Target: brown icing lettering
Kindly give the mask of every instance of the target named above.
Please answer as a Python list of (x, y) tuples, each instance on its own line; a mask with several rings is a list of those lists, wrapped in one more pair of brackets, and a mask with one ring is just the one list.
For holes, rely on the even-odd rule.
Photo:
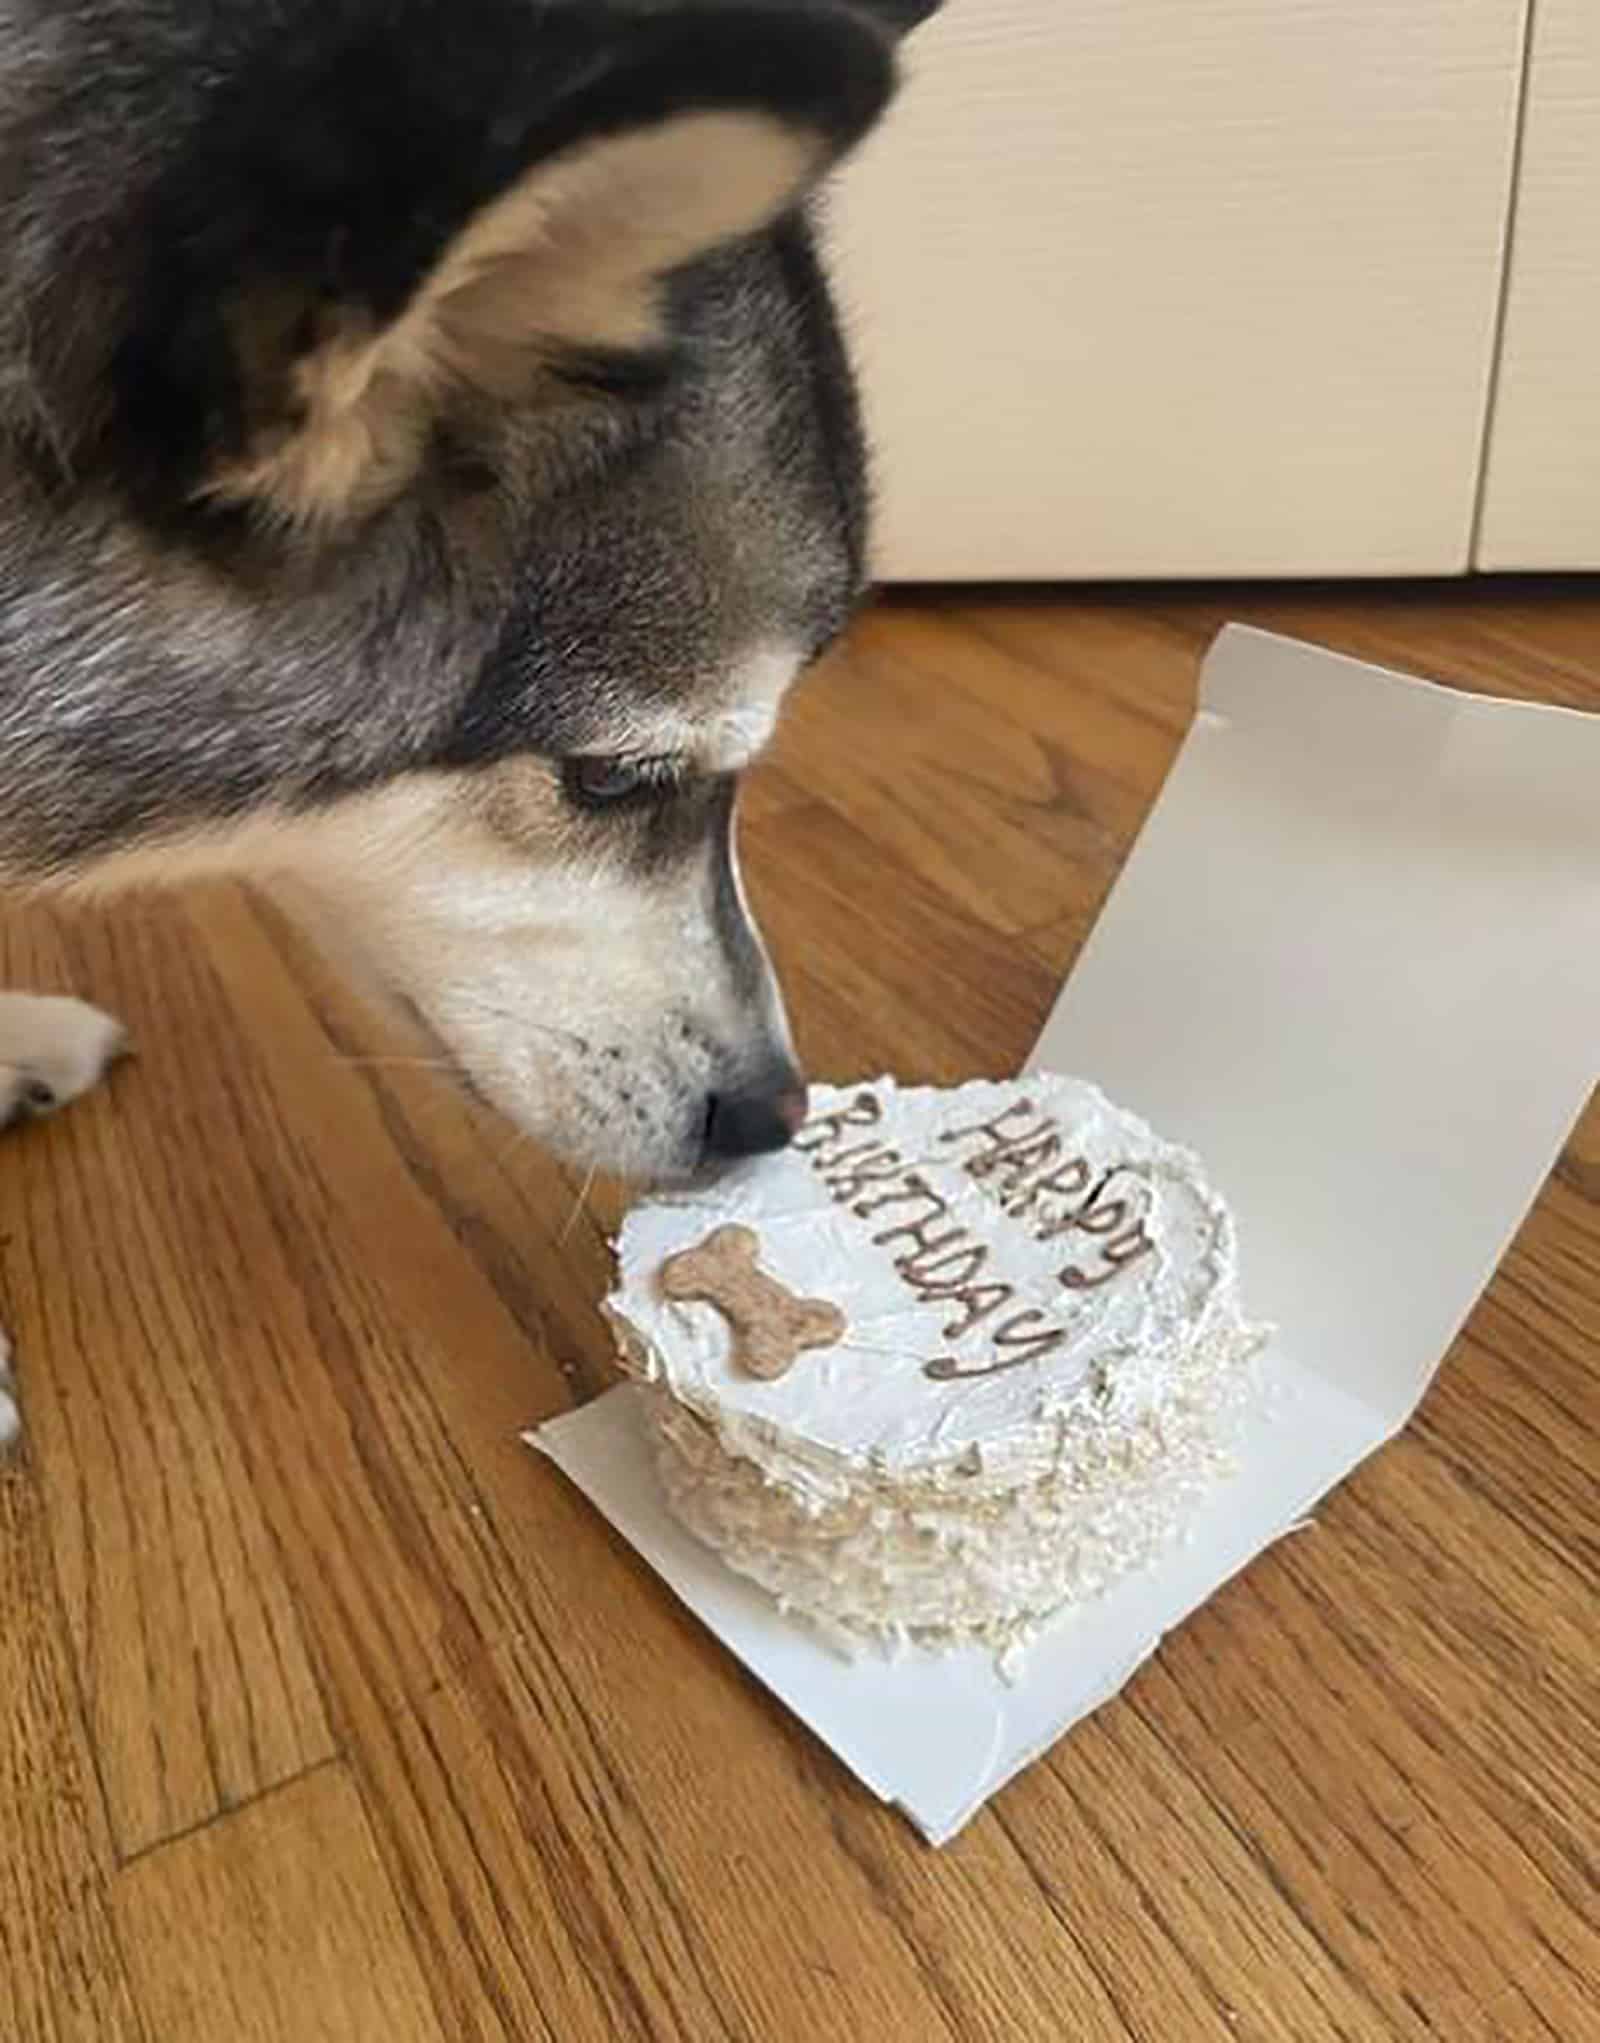
[[(1042, 1203), (1056, 1197), (1069, 1203), (1079, 1201), (1093, 1183), (1093, 1171), (1086, 1158), (1074, 1157), (1059, 1169), (1038, 1179), (1007, 1206), (1006, 1211), (1014, 1218), (1028, 1217), (1039, 1210)], [(1051, 1225), (1059, 1216), (1045, 1203), (1042, 1216), (1046, 1226)]]
[[(931, 1262), (921, 1254), (905, 1259), (897, 1265), (905, 1276), (920, 1288), (938, 1292), (958, 1290), (973, 1282), (988, 1260), (988, 1250), (984, 1245), (970, 1240), (950, 1253), (940, 1253)], [(960, 1275), (951, 1273), (958, 1268)]]
[(794, 1140), (793, 1147), (802, 1153), (814, 1154), (826, 1168), (826, 1161), (821, 1154), (830, 1142), (837, 1141), (846, 1129), (876, 1127), (882, 1121), (882, 1106), (874, 1094), (863, 1092), (847, 1107), (828, 1114), (815, 1116), (806, 1123)]
[(970, 1174), (981, 1175), (985, 1161), (1015, 1145), (1023, 1138), (1023, 1130), (1014, 1128), (1008, 1131), (1005, 1125), (1020, 1116), (1037, 1124), (1028, 1133), (1034, 1139), (1048, 1127), (1048, 1123), (1038, 1124), (1036, 1110), (1031, 1101), (1022, 1100), (1004, 1109), (991, 1119), (944, 1131), (939, 1136), (940, 1143), (955, 1144), (981, 1136), (985, 1147), (975, 1157), (967, 1160), (966, 1167)]
[(950, 1355), (931, 1360), (923, 1366), (922, 1374), (930, 1380), (942, 1382), (986, 1377), (1019, 1365), (1021, 1361), (997, 1361), (992, 1359), (967, 1364)]
[(1017, 1348), (1017, 1361), (1037, 1360), (1060, 1347), (1067, 1338), (1066, 1330), (1052, 1324), (1047, 1314), (1031, 1308), (1016, 1315), (994, 1330), (994, 1342), (997, 1350), (1006, 1351)]
[(1013, 1287), (1005, 1283), (976, 1284), (974, 1280), (985, 1267), (989, 1253), (985, 1245), (968, 1240), (964, 1246), (953, 1246), (936, 1254), (931, 1262), (922, 1253), (898, 1259), (895, 1268), (908, 1284), (925, 1300), (949, 1301), (964, 1308), (964, 1314), (945, 1327), (945, 1338), (953, 1340), (961, 1338), (1015, 1296)]
[[(900, 1177), (904, 1171), (904, 1161), (899, 1151), (869, 1144), (833, 1160), (823, 1178), (824, 1185), (838, 1203), (848, 1203), (869, 1186)], [(851, 1167), (843, 1168), (848, 1161)]]
[(978, 1158), (967, 1165), (968, 1173), (976, 1178), (988, 1178), (994, 1196), (1003, 1204), (1025, 1188), (1029, 1179), (1055, 1161), (1063, 1147), (1060, 1136), (1052, 1131), (1034, 1138), (1029, 1138), (1011, 1148)]
[(948, 1215), (949, 1209), (948, 1202), (919, 1174), (907, 1172), (905, 1179), (907, 1190), (915, 1190), (930, 1210), (921, 1218), (915, 1221), (899, 1221), (892, 1227), (873, 1236), (875, 1245), (885, 1246), (898, 1240), (908, 1238), (917, 1242), (919, 1247), (927, 1245), (921, 1239), (923, 1229)]
[[(1002, 1282), (959, 1288), (948, 1293), (951, 1302), (964, 1308), (964, 1316), (951, 1321), (943, 1330), (946, 1340), (960, 1341), (995, 1312), (1010, 1303), (1015, 1294), (1013, 1286)], [(942, 1298), (947, 1294), (941, 1293), (935, 1294)]]
[(941, 1217), (948, 1209), (946, 1202), (919, 1173), (908, 1171), (904, 1177), (902, 1190), (857, 1203), (852, 1209), (857, 1215), (863, 1218), (884, 1208), (909, 1202), (932, 1205), (933, 1210), (929, 1218)]
[[(1046, 1315), (1034, 1308), (1016, 1315), (995, 1331), (993, 1337), (995, 1353), (990, 1359), (966, 1363), (952, 1357), (937, 1358), (924, 1365), (923, 1374), (935, 1382), (984, 1378), (1039, 1360), (1060, 1347), (1067, 1337), (1064, 1329), (1050, 1326)], [(947, 1338), (956, 1338), (947, 1332)]]
[(1079, 1215), (1077, 1224), (1084, 1231), (1097, 1235), (1117, 1233), (1132, 1215), (1133, 1209), (1130, 1199), (1120, 1197), (1102, 1201), (1102, 1196), (1111, 1181), (1112, 1173), (1107, 1173), (1090, 1195)]
[(888, 1233), (873, 1237), (877, 1245), (887, 1245), (894, 1241), (910, 1239), (914, 1244), (913, 1249), (895, 1257), (895, 1270), (912, 1282), (914, 1266), (925, 1256), (966, 1244), (971, 1238), (967, 1230), (959, 1225), (952, 1226), (940, 1235), (927, 1231), (935, 1226), (936, 1218), (931, 1216), (926, 1220), (905, 1225)]
[(1067, 1288), (1078, 1291), (1093, 1290), (1111, 1280), (1120, 1271), (1152, 1251), (1157, 1245), (1140, 1220), (1131, 1229), (1105, 1243), (1100, 1252), (1104, 1268), (1097, 1272), (1087, 1273), (1074, 1268), (1059, 1273), (1059, 1282)]
[[(1039, 1213), (1042, 1221), (1035, 1238), (1045, 1242), (1075, 1230), (1113, 1236), (1127, 1226), (1135, 1211), (1130, 1199), (1106, 1196), (1115, 1172), (1106, 1170), (1097, 1180), (1087, 1159), (1078, 1156), (1055, 1168), (1064, 1146), (1059, 1130), (1047, 1120), (1035, 1118), (1026, 1129), (1010, 1126), (1025, 1111), (1033, 1117), (1031, 1102), (1021, 1102), (986, 1121), (946, 1133), (941, 1139), (951, 1141), (981, 1137), (985, 1146), (962, 1166), (970, 1177), (983, 1182), (1013, 1219)], [(1051, 1208), (1049, 1200), (1064, 1200), (1064, 1206)]]
[(833, 1150), (825, 1160), (819, 1160), (817, 1168), (828, 1173), (834, 1172), (863, 1158), (881, 1154), (898, 1156), (898, 1152), (893, 1150), (875, 1138), (870, 1138), (866, 1141), (847, 1148)]
[[(846, 1106), (808, 1121), (795, 1142), (834, 1201), (860, 1219), (886, 1222), (870, 1240), (892, 1253), (894, 1270), (918, 1299), (950, 1305), (944, 1338), (954, 1345), (987, 1328), (987, 1352), (966, 1360), (950, 1354), (926, 1363), (923, 1373), (933, 1381), (979, 1378), (1041, 1361), (1067, 1344), (1070, 1332), (1040, 1308), (1015, 1309), (1017, 1288), (991, 1274), (991, 1247), (953, 1217), (952, 1202), (880, 1135), (885, 1110), (876, 1095), (863, 1091)], [(1098, 1171), (1085, 1156), (1068, 1156), (1063, 1132), (1026, 1098), (986, 1118), (939, 1132), (938, 1144), (967, 1151), (950, 1162), (981, 1187), (994, 1208), (1042, 1243), (1076, 1235), (1093, 1238), (1099, 1251), (1086, 1266), (1058, 1269), (1059, 1286), (1077, 1295), (1096, 1290), (1156, 1248), (1128, 1180), (1115, 1168)]]
[(1106, 1193), (1115, 1173), (1107, 1170), (1094, 1184), (1078, 1208), (1066, 1210), (1038, 1231), (1035, 1238), (1044, 1243), (1074, 1231), (1083, 1231), (1092, 1234), (1113, 1234), (1124, 1227), (1134, 1215), (1132, 1201), (1126, 1198), (1106, 1198)]

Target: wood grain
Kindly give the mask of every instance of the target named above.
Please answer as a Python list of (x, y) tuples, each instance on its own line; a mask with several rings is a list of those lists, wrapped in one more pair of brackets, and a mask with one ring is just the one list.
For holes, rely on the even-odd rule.
[(221, 1825), (203, 1829), (145, 1855), (118, 1881), (118, 1915), (152, 2033), (167, 2043), (254, 2043), (292, 2036), (299, 2043), (437, 2043), (442, 2033), (416, 1957), (371, 1842), (358, 1795), (337, 1765), (310, 1772)]
[[(212, 1320), (220, 1300), (242, 1298), (240, 1262), (202, 1237), (189, 1257), (174, 1253), (167, 1191), (175, 1154), (167, 1143), (121, 1141), (116, 1087), (44, 1137), (29, 1135), (7, 1148), (5, 1178), (25, 1222), (8, 1229), (4, 1272), (10, 1310), (30, 1314), (29, 1426), (91, 1731), (119, 1849), (130, 1852), (197, 1823), (328, 1756), (333, 1745), (295, 1611), (208, 1362), (219, 1338)], [(56, 940), (35, 921), (12, 933), (0, 976), (15, 985), (73, 976)], [(144, 1031), (157, 1070), (171, 1036), (159, 1025)]]
[[(1599, 1509), (1591, 1476), (1600, 1421), (1600, 1109), (1587, 1116), (1414, 1427), (1166, 1644), (1121, 1697), (1010, 1788), (942, 1855), (877, 1806), (677, 1606), (639, 1561), (516, 1435), (612, 1380), (598, 1301), (620, 1190), (579, 1184), (427, 1068), (428, 1047), (377, 1021), (266, 905), (228, 888), (90, 914), (17, 911), (0, 925), (0, 980), (77, 989), (129, 1018), (142, 1053), (102, 1094), (0, 1149), (0, 1313), (16, 1336), (30, 1431), (25, 1459), (0, 1482), (0, 2035), (22, 2039), (421, 2039), (1122, 2043), (1580, 2037), (1600, 2026), (1594, 1810), (1600, 1803)], [(812, 682), (749, 806), (747, 861), (814, 1068), (947, 1079), (1012, 1067), (1025, 1052), (1182, 737), (1204, 641), (1231, 614), (1421, 671), (1599, 709), (1600, 593), (1579, 586), (1493, 590), (1169, 591), (901, 599), (880, 608)]]
[(143, 2037), (106, 1896), (112, 1856), (104, 1805), (80, 1711), (50, 1558), (40, 1495), (23, 1467), (0, 1465), (0, 2033), (11, 2043), (133, 2043)]

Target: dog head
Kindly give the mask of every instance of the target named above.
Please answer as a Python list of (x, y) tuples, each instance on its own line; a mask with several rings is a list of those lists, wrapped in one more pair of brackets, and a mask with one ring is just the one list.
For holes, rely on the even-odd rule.
[(800, 1107), (780, 998), (739, 884), (733, 837), (738, 773), (763, 747), (789, 682), (848, 619), (864, 578), (864, 463), (854, 395), (804, 209), (808, 193), (878, 117), (894, 85), (894, 38), (933, 7), (910, 0), (402, 0), (40, 1), (0, 63), (0, 230), (9, 272), (0, 306), (0, 867), (12, 877), (119, 881), (220, 864), (272, 876), (340, 953), (360, 957), (427, 1017), (472, 1081), (525, 1126), (574, 1156), (626, 1171), (670, 1175), (783, 1141)]

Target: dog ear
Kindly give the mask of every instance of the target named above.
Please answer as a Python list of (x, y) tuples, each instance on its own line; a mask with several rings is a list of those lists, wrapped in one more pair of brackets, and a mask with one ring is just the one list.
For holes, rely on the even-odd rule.
[(708, 0), (658, 13), (598, 0), (577, 7), (499, 0), (409, 0), (388, 10), (359, 9), (360, 33), (271, 55), (224, 93), (155, 210), (149, 290), (118, 366), (122, 403), (149, 456), (186, 458), (185, 493), (303, 527), (338, 527), (392, 499), (417, 472), (440, 414), (463, 392), (510, 399), (563, 363), (647, 357), (667, 342), (665, 283), (688, 262), (761, 227), (790, 207), (874, 123), (894, 84), (889, 38), (860, 8), (816, 0)]

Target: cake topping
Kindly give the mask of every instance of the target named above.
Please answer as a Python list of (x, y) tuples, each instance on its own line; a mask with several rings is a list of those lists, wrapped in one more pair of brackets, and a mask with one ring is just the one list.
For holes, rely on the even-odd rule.
[[(1037, 1306), (997, 1317), (1015, 1302), (1015, 1285), (989, 1277), (992, 1248), (963, 1223), (951, 1223), (951, 1202), (900, 1149), (858, 1132), (882, 1126), (883, 1105), (877, 1093), (862, 1091), (845, 1107), (813, 1117), (793, 1146), (806, 1157), (833, 1201), (859, 1219), (888, 1222), (870, 1234), (874, 1247), (896, 1249), (892, 1267), (918, 1298), (952, 1305), (944, 1337), (954, 1344), (988, 1324), (990, 1356), (963, 1363), (947, 1356), (931, 1358), (922, 1371), (933, 1382), (988, 1375), (1043, 1359), (1067, 1343), (1070, 1327)], [(1086, 1155), (1072, 1153), (1058, 1123), (1024, 1097), (981, 1119), (938, 1130), (934, 1140), (988, 1196), (1006, 1219), (1021, 1224), (1036, 1243), (1066, 1242), (1056, 1280), (1067, 1292), (1094, 1292), (1157, 1247), (1147, 1225), (1149, 1194), (1132, 1167), (1096, 1169)]]
[(780, 1379), (804, 1350), (837, 1344), (846, 1330), (845, 1315), (829, 1301), (802, 1299), (758, 1267), (758, 1236), (745, 1225), (727, 1225), (717, 1228), (699, 1244), (668, 1257), (661, 1266), (660, 1285), (663, 1296), (674, 1301), (710, 1303), (723, 1315), (734, 1337), (733, 1361), (744, 1372), (765, 1380)]

